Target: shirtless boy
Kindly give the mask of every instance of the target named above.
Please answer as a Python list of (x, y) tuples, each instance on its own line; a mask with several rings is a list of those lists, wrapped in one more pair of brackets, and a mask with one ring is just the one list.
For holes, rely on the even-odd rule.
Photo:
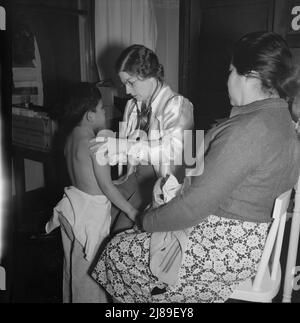
[(89, 148), (90, 142), (100, 130), (105, 129), (105, 112), (100, 92), (95, 85), (87, 83), (80, 83), (74, 90), (73, 94), (66, 105), (64, 119), (69, 132), (66, 142), (64, 152), (68, 171), (71, 181), (71, 187), (65, 188), (65, 193), (63, 198), (54, 209), (53, 216), (45, 228), (48, 233), (60, 224), (64, 249), (63, 301), (76, 303), (95, 302), (107, 302), (105, 293), (89, 275), (89, 268), (103, 240), (109, 236), (112, 221), (110, 212), (112, 203), (126, 214), (134, 222), (137, 212), (123, 196), (112, 182), (109, 164), (101, 166), (97, 163), (95, 156)]

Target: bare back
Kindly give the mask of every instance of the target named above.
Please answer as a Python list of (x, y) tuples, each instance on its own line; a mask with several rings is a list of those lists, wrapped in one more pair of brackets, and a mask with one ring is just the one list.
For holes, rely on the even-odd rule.
[(64, 151), (66, 161), (69, 175), (73, 186), (86, 193), (92, 195), (103, 195), (95, 176), (91, 154), (89, 147), (89, 141), (94, 137), (92, 137), (79, 127), (76, 127), (69, 136), (66, 143)]

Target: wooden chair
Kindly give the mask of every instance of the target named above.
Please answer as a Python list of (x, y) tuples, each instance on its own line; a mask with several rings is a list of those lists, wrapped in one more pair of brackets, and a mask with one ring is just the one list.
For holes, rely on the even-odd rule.
[(282, 194), (276, 199), (273, 211), (273, 221), (270, 228), (262, 256), (259, 264), (257, 273), (254, 279), (249, 279), (239, 285), (230, 298), (244, 301), (257, 302), (272, 302), (272, 300), (277, 294), (279, 290), (281, 281), (281, 276), (280, 257), (284, 232), (285, 227), (287, 210), (289, 203), (292, 189)]
[(289, 243), (288, 254), (286, 266), (284, 285), (283, 298), (282, 302), (287, 303), (291, 302), (292, 292), (294, 285), (294, 278), (296, 266), (297, 255), (299, 239), (300, 229), (300, 177), (295, 187), (295, 202), (292, 219)]

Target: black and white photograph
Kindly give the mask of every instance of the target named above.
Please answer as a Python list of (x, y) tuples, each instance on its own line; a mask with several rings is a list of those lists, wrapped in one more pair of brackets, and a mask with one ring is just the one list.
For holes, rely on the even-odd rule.
[(300, 303), (300, 0), (0, 0), (0, 173), (0, 303), (101, 304), (100, 316), (104, 319), (200, 319), (199, 303)]

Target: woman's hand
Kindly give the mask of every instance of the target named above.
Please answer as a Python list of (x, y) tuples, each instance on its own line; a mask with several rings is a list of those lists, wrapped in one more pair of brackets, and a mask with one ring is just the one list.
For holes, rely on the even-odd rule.
[[(90, 143), (89, 148), (96, 157), (96, 159), (99, 165), (104, 165), (108, 164), (111, 166), (116, 165), (121, 162), (124, 163), (127, 157), (126, 154), (126, 140), (118, 139), (111, 137), (97, 137), (91, 140)], [(121, 150), (124, 149), (125, 153)]]
[(100, 166), (105, 166), (109, 164), (110, 164), (109, 156), (109, 152), (107, 144), (107, 138), (101, 137), (97, 137), (94, 139), (90, 140), (89, 148), (95, 158), (97, 162)]
[(108, 148), (106, 144), (108, 140), (106, 137), (97, 137), (91, 140), (90, 141), (89, 149), (95, 154), (100, 149), (106, 149), (106, 153), (108, 152)]

